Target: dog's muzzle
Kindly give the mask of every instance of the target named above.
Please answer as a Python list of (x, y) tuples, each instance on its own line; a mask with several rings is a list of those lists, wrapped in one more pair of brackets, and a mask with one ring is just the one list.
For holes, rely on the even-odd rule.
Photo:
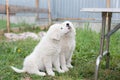
[(71, 29), (71, 25), (70, 27), (69, 23), (66, 23), (66, 27), (68, 27), (68, 29)]

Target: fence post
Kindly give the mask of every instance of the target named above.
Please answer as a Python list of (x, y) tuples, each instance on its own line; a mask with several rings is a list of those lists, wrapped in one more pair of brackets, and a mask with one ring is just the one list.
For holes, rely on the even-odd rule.
[[(109, 8), (110, 8), (110, 0), (106, 0), (106, 7)], [(106, 22), (106, 26), (108, 26), (108, 22), (107, 24), (108, 20), (108, 14), (107, 12)]]
[(9, 34), (10, 30), (10, 20), (9, 7), (9, 0), (6, 0), (6, 7), (7, 19), (7, 31)]
[(39, 10), (38, 12), (39, 6), (39, 0), (36, 0), (36, 5), (37, 11), (36, 20), (39, 20)]
[(48, 12), (49, 24), (50, 25), (52, 20), (51, 19), (51, 10), (50, 6), (51, 8), (50, 1), (51, 0), (48, 0)]
[(106, 3), (106, 7), (109, 8), (110, 8), (110, 0), (107, 0)]

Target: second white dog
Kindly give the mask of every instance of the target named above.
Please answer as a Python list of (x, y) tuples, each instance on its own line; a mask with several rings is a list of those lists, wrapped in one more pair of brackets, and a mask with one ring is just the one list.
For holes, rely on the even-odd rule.
[(70, 28), (70, 32), (63, 36), (61, 40), (61, 48), (60, 57), (60, 61), (61, 65), (60, 63), (62, 70), (67, 71), (70, 69), (68, 68), (73, 68), (73, 66), (71, 64), (71, 60), (73, 52), (75, 48), (75, 37), (76, 33), (75, 29), (73, 25), (70, 21), (66, 21), (62, 23), (64, 26), (65, 27), (69, 27)]
[(49, 74), (48, 75), (54, 76), (55, 75), (52, 69), (52, 64), (53, 64), (58, 72), (62, 72), (62, 69), (61, 71), (59, 63), (55, 62), (57, 60), (53, 60), (56, 58), (52, 58), (55, 56), (59, 54), (61, 50), (60, 40), (63, 35), (67, 34), (70, 30), (68, 27), (65, 27), (59, 24), (56, 24), (52, 25), (49, 29), (47, 33), (38, 44), (30, 55), (26, 57), (23, 64), (23, 68), (21, 70), (16, 68), (12, 66), (11, 67), (15, 72), (19, 73), (26, 72), (32, 74), (36, 74), (41, 76), (45, 76), (47, 74), (44, 72), (38, 71), (41, 70), (47, 70), (45, 71)]

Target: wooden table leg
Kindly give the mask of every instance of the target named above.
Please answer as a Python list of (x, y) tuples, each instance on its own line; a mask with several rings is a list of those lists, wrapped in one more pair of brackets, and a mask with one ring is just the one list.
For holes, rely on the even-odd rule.
[(104, 46), (105, 34), (106, 21), (107, 12), (103, 12), (102, 15), (102, 28), (101, 35), (100, 46), (100, 50), (99, 54), (103, 56), (103, 50)]
[[(110, 36), (106, 38), (106, 49), (108, 53), (107, 52), (106, 59), (106, 68), (109, 68), (109, 64), (110, 56), (109, 48)], [(112, 12), (108, 13), (108, 20), (107, 33), (109, 33), (111, 28), (111, 21), (112, 13), (110, 13)]]
[(102, 15), (102, 27), (101, 34), (100, 45), (100, 49), (99, 56), (97, 58), (96, 63), (95, 76), (95, 80), (99, 79), (98, 78), (98, 76), (99, 64), (103, 55), (104, 44), (105, 36), (105, 32), (106, 20), (107, 12), (103, 12)]

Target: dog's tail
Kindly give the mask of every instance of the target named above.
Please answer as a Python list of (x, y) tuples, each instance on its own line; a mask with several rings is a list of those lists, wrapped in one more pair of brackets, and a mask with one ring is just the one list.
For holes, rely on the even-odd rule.
[(22, 70), (16, 68), (12, 66), (11, 67), (14, 71), (18, 73), (22, 73), (26, 71), (22, 69)]

